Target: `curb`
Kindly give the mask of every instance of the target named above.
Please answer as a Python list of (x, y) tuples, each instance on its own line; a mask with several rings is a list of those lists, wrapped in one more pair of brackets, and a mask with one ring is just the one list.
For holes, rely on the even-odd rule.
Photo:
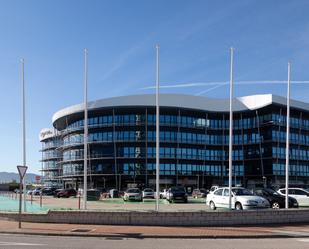
[(90, 237), (99, 238), (112, 239), (121, 238), (126, 239), (124, 238), (139, 239), (262, 239), (295, 238), (309, 238), (309, 235), (300, 235), (278, 234), (252, 235), (206, 235), (197, 236), (191, 235), (147, 235), (125, 234), (96, 234), (74, 233), (52, 233), (36, 232), (14, 231), (0, 231), (0, 234), (9, 234), (22, 235), (45, 236), (50, 236), (73, 237)]

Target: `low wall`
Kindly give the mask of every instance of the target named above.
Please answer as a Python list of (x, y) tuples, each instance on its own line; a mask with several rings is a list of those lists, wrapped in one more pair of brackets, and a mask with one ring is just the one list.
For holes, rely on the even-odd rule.
[[(50, 211), (46, 214), (22, 214), (22, 221), (28, 222), (49, 223), (93, 224), (108, 225), (134, 225), (157, 226), (220, 226), (276, 224), (309, 223), (309, 209), (291, 209), (283, 210), (260, 210), (221, 212), (193, 211), (191, 212), (158, 212), (136, 211)], [(18, 220), (18, 213), (0, 213), (0, 217), (9, 219)]]

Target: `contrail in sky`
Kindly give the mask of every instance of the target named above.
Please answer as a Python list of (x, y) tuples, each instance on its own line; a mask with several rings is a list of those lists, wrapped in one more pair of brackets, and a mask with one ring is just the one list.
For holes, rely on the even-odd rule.
[[(185, 88), (194, 87), (213, 86), (220, 86), (225, 85), (229, 83), (229, 81), (209, 81), (211, 82), (207, 82), (187, 83), (183, 83), (172, 85), (162, 85), (159, 87), (163, 89), (176, 88)], [(234, 84), (241, 85), (260, 84), (286, 84), (288, 80), (262, 80), (260, 81), (235, 81)], [(309, 81), (308, 81), (302, 80), (304, 81), (291, 81), (292, 84), (309, 84)], [(143, 90), (154, 89), (157, 87), (153, 86), (147, 86), (149, 87), (140, 88), (140, 90)]]

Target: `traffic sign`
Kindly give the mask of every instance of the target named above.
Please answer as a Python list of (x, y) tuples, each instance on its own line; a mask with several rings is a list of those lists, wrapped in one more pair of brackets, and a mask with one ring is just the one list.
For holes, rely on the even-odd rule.
[(21, 165), (17, 166), (18, 171), (21, 178), (22, 180), (24, 177), (28, 167), (26, 166), (19, 166)]

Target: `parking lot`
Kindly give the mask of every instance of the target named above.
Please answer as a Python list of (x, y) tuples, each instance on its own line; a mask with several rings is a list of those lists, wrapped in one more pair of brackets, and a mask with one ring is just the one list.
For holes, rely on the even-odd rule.
[[(155, 210), (155, 199), (148, 199), (141, 202), (134, 201), (124, 202), (122, 198), (107, 198), (102, 200), (96, 201), (87, 201), (87, 208), (90, 210)], [(200, 198), (196, 199), (192, 198), (188, 198), (188, 203), (170, 203), (164, 199), (160, 199), (160, 210), (173, 211), (188, 210), (192, 211), (193, 210), (199, 211), (200, 210), (209, 210), (205, 203), (205, 198)], [(79, 209), (79, 201), (81, 202), (80, 205), (82, 208), (82, 200), (77, 197), (63, 198), (55, 198), (51, 196), (42, 196), (42, 205), (50, 209), (75, 209), (73, 210)], [(40, 203), (40, 196), (33, 196), (33, 203)], [(29, 200), (29, 205), (31, 205)], [(30, 197), (27, 198), (30, 200)]]

